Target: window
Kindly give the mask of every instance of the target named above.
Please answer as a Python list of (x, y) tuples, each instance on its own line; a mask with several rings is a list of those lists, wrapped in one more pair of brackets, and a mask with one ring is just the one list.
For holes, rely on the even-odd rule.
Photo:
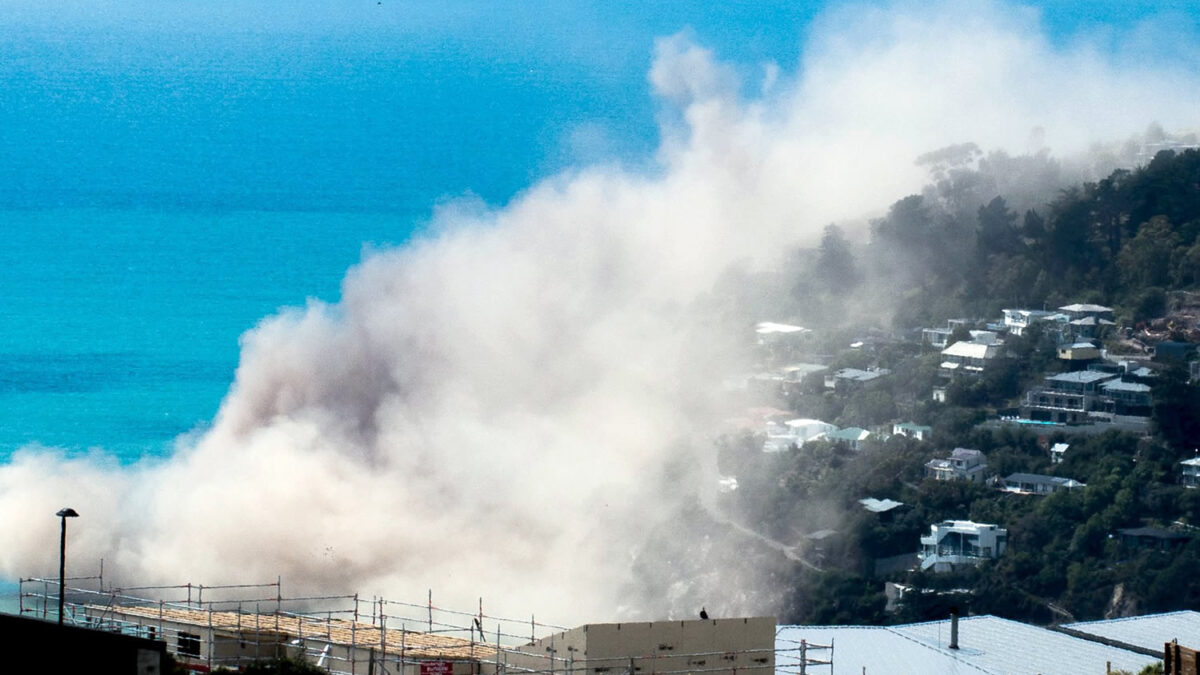
[(178, 635), (176, 649), (177, 653), (187, 656), (200, 656), (200, 636), (180, 631)]

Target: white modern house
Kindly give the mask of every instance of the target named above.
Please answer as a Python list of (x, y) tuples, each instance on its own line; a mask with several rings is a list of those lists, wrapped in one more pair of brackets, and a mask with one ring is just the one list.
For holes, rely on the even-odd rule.
[(986, 456), (980, 450), (961, 448), (955, 448), (949, 457), (942, 459), (934, 459), (926, 463), (926, 475), (937, 480), (947, 481), (952, 480), (966, 480), (976, 482), (982, 480), (983, 473), (987, 466)]
[[(1042, 321), (1053, 320), (1059, 316), (1058, 312), (1042, 310), (1018, 309), (1002, 309), (1004, 318), (1003, 323), (1011, 334), (1021, 336), (1032, 324)], [(1062, 315), (1064, 319), (1067, 317)]]
[(974, 565), (988, 559), (995, 559), (1004, 553), (1007, 547), (1007, 530), (996, 525), (959, 520), (948, 520), (931, 526), (930, 534), (920, 538), (921, 548), (919, 555), (922, 570), (932, 570), (936, 572), (950, 571), (957, 565)]
[(1200, 454), (1196, 457), (1180, 462), (1180, 484), (1190, 488), (1200, 487)]
[(767, 438), (763, 447), (763, 452), (783, 452), (793, 447), (800, 447), (806, 442), (813, 439), (838, 430), (837, 426), (820, 420), (805, 418), (787, 420), (782, 424), (771, 422), (767, 423)]

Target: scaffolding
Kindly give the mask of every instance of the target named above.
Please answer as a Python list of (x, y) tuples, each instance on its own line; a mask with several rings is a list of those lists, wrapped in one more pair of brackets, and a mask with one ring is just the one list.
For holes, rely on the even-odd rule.
[[(181, 584), (164, 586), (106, 587), (102, 575), (70, 578), (63, 592), (64, 623), (163, 641), (168, 651), (188, 671), (203, 673), (222, 667), (236, 670), (256, 660), (277, 657), (301, 658), (338, 675), (721, 675), (743, 672), (806, 675), (814, 665), (832, 665), (832, 648), (801, 642), (781, 649), (778, 638), (770, 648), (718, 652), (702, 651), (667, 655), (648, 647), (619, 657), (589, 657), (569, 647), (560, 650), (554, 647), (554, 635), (568, 629), (538, 621), (534, 615), (518, 619), (485, 613), (482, 597), (475, 612), (465, 612), (438, 607), (430, 590), (422, 604), (356, 595), (285, 597), (281, 578), (269, 583), (226, 585)], [(58, 621), (58, 579), (20, 578), (19, 605), (21, 615)], [(811, 653), (828, 649), (829, 659), (814, 659)]]

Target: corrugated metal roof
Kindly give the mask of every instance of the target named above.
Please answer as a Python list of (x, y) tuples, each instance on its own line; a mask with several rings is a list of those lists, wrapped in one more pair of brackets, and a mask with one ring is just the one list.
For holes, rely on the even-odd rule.
[(1177, 639), (1181, 645), (1193, 648), (1200, 648), (1200, 612), (1187, 610), (1135, 617), (1068, 624), (1067, 628), (1153, 650), (1162, 650), (1166, 643)]
[[(991, 616), (962, 618), (959, 628), (959, 650), (949, 650), (950, 621), (944, 621), (888, 627), (828, 627), (784, 626), (777, 633), (776, 650), (795, 649), (801, 640), (832, 646), (833, 675), (887, 674), (892, 675), (950, 675), (987, 673), (998, 675), (1094, 675), (1105, 672), (1106, 665), (1135, 672), (1159, 659), (1034, 626)], [(777, 673), (799, 672), (796, 651), (780, 652), (777, 661)], [(827, 650), (811, 650), (808, 657), (827, 660), (830, 654)], [(826, 668), (809, 667), (808, 672), (819, 673), (829, 672)]]

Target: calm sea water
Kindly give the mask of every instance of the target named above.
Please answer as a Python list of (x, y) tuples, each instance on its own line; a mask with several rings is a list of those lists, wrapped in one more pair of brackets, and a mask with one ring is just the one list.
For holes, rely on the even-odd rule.
[(212, 418), (237, 366), (239, 335), (284, 306), (302, 306), (308, 297), (337, 301), (340, 281), (348, 267), (358, 260), (365, 242), (380, 246), (406, 239), (412, 222), (398, 215), (365, 214), (215, 211), (208, 212), (113, 209), (50, 209), (0, 212), (4, 241), (0, 254), (0, 458), (27, 444), (36, 443), (79, 451), (100, 446), (128, 460), (165, 451), (173, 437), (200, 427)]
[(441, 197), (470, 193), (496, 205), (572, 158), (572, 124), (608, 130), (588, 138), (619, 137), (647, 145), (652, 127), (648, 96), (629, 96), (630, 77), (643, 85), (649, 43), (636, 63), (591, 73), (578, 61), (516, 51), (503, 42), (466, 43), (458, 36), (372, 30), (369, 25), (354, 32), (146, 31), (133, 26), (123, 32), (0, 27), (0, 463), (21, 447), (36, 443), (81, 452), (100, 446), (127, 461), (168, 451), (174, 438), (210, 422), (235, 373), (239, 335), (282, 307), (303, 305), (308, 297), (337, 301), (340, 281), (366, 245), (401, 244)]

